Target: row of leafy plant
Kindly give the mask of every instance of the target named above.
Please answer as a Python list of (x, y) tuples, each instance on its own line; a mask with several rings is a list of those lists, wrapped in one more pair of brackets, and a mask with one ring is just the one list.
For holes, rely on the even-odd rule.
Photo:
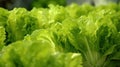
[(70, 5), (65, 7), (56, 5), (49, 5), (49, 8), (34, 8), (30, 11), (28, 11), (24, 8), (14, 8), (13, 10), (9, 11), (5, 9), (1, 8), (0, 9), (0, 67), (119, 67), (120, 65), (120, 13), (120, 5), (114, 4), (105, 5), (101, 6), (93, 6), (85, 4), (80, 6), (76, 4), (72, 4)]

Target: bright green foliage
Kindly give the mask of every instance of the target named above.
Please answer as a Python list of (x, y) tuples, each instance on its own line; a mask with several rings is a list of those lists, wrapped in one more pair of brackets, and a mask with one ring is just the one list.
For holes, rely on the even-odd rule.
[[(31, 35), (26, 36), (24, 40), (22, 41), (18, 41), (11, 44), (4, 48), (3, 49), (1, 52), (0, 59), (1, 59), (0, 62), (0, 67), (82, 67), (82, 58), (80, 54), (78, 53), (65, 53), (57, 51), (55, 51), (55, 45), (51, 42), (50, 37), (50, 36), (47, 32), (47, 30), (37, 30)], [(46, 35), (43, 35), (44, 34)]]
[(83, 56), (84, 60), (84, 67), (106, 67), (111, 66), (113, 67), (120, 66), (119, 64), (120, 60), (120, 43), (119, 45), (120, 41), (119, 26), (119, 17), (117, 16), (120, 16), (118, 12), (115, 12), (117, 11), (112, 9), (105, 7), (107, 8), (103, 8), (99, 7), (100, 8), (95, 8), (97, 9), (92, 11), (86, 16), (82, 16), (76, 20), (71, 18), (69, 19), (64, 20), (62, 23), (56, 23), (56, 24), (52, 26), (54, 31), (55, 40), (57, 44), (58, 44), (63, 47), (58, 49), (66, 52), (70, 51), (75, 52), (81, 52)]
[[(117, 40), (115, 39), (119, 39), (119, 31), (118, 33), (114, 24), (113, 24), (109, 17), (108, 18), (109, 12), (111, 12), (113, 11), (108, 11), (108, 12), (103, 10), (102, 10), (98, 12), (102, 12), (101, 11), (103, 12), (103, 14), (101, 13), (101, 15), (96, 15), (99, 17), (97, 18), (93, 18), (97, 16), (93, 15), (90, 14), (86, 17), (80, 17), (80, 19), (83, 19), (78, 22), (80, 27), (81, 32), (79, 33), (77, 33), (77, 32), (73, 30), (71, 31), (73, 36), (72, 41), (71, 41), (76, 48), (80, 50), (82, 54), (85, 59), (84, 62), (87, 62), (83, 64), (85, 65), (83, 66), (88, 67), (107, 67), (109, 64), (110, 60), (113, 60), (110, 58), (112, 58), (111, 54), (113, 54), (116, 49), (117, 46), (119, 46), (119, 43), (115, 41)], [(104, 15), (106, 13), (108, 13), (108, 14), (106, 15)], [(98, 14), (100, 13), (98, 13), (96, 13)], [(74, 43), (75, 41), (75, 45)]]
[(6, 10), (2, 8), (0, 8), (0, 26), (5, 26), (8, 18), (9, 13), (8, 10)]
[[(14, 10), (8, 11), (3, 9), (0, 11), (6, 11), (5, 14), (0, 13), (0, 23), (2, 21), (3, 21), (2, 26), (0, 29), (1, 42), (2, 46), (1, 45), (2, 48), (0, 52), (0, 67), (82, 67), (80, 66), (87, 67), (120, 67), (120, 15), (120, 4), (112, 4), (101, 6), (96, 6), (96, 7), (88, 5), (83, 5), (81, 6), (74, 4), (71, 5), (66, 7), (55, 5), (57, 6), (51, 5), (49, 5), (49, 8), (34, 8), (30, 11), (25, 10), (27, 9), (21, 8), (15, 8)], [(6, 20), (2, 20), (1, 18), (3, 18)], [(5, 42), (6, 46), (3, 46)]]
[(10, 12), (9, 16), (8, 17), (7, 24), (7, 28), (6, 28), (8, 35), (8, 42), (14, 42), (14, 41), (22, 39), (26, 32), (27, 31), (23, 29), (26, 29), (22, 27), (25, 27), (25, 20), (27, 17), (26, 16), (27, 12), (26, 9), (18, 8), (20, 9), (15, 9), (11, 11)]
[(29, 14), (29, 13), (26, 9), (22, 8), (18, 8), (18, 9), (15, 8), (14, 10), (10, 11), (10, 13), (8, 17), (7, 24), (6, 22), (7, 27), (6, 25), (6, 30), (8, 34), (7, 38), (8, 37), (9, 38), (5, 41), (8, 43), (9, 43), (19, 40), (23, 39), (26, 34), (31, 34), (33, 30), (37, 29), (37, 25), (39, 25), (35, 22), (38, 21), (36, 19), (31, 17)]
[(72, 4), (72, 5), (66, 7), (66, 10), (72, 18), (79, 18), (79, 17), (84, 15), (88, 15), (88, 13), (92, 11), (94, 9), (93, 6), (86, 4), (80, 6), (76, 4)]
[(6, 38), (6, 37), (5, 33), (6, 35), (5, 30), (5, 28), (1, 26), (0, 27), (0, 52), (3, 46), (4, 48), (5, 42), (4, 42)]

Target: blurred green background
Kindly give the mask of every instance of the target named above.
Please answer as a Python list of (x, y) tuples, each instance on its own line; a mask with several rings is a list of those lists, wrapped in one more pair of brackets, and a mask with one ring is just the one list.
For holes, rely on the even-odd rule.
[(29, 10), (33, 8), (34, 7), (38, 7), (36, 8), (43, 7), (45, 8), (48, 7), (49, 4), (52, 4), (57, 5), (55, 4), (59, 5), (64, 6), (68, 5), (72, 3), (82, 4), (87, 3), (87, 4), (96, 5), (96, 6), (99, 5), (103, 5), (108, 3), (112, 3), (110, 2), (115, 3), (119, 3), (120, 1), (120, 0), (0, 0), (0, 7), (2, 7), (8, 9), (12, 9), (16, 7), (23, 7)]

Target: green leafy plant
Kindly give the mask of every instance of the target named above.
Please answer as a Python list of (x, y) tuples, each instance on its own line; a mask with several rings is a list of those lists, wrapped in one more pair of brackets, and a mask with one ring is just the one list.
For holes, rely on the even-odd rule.
[(75, 4), (73, 4), (65, 7), (56, 5), (51, 5), (50, 4), (48, 8), (34, 8), (30, 11), (25, 10), (27, 9), (21, 8), (16, 8), (10, 11), (1, 8), (0, 12), (2, 12), (4, 14), (0, 13), (0, 43), (0, 67), (119, 67), (120, 65), (120, 26), (120, 8), (119, 10), (120, 5), (118, 4), (113, 4), (97, 6), (85, 5), (80, 6)]

